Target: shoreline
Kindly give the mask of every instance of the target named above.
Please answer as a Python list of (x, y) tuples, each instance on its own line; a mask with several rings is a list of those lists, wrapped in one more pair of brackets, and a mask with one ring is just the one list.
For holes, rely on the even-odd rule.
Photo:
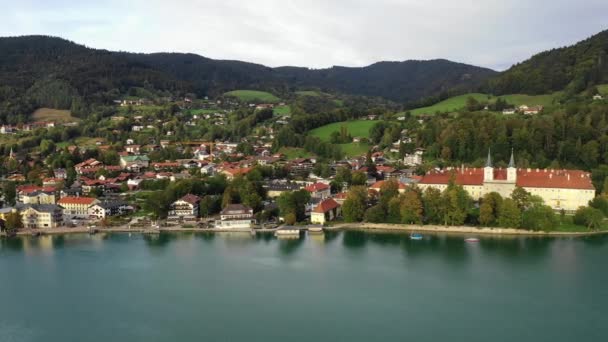
[(447, 233), (464, 235), (469, 234), (503, 236), (544, 236), (549, 237), (586, 236), (601, 235), (608, 234), (608, 230), (604, 231), (570, 232), (555, 232), (537, 231), (509, 228), (476, 227), (466, 226), (451, 226), (429, 225), (414, 225), (381, 223), (366, 223), (340, 223), (329, 227), (325, 227), (326, 230), (345, 230), (399, 232), (404, 232)]
[[(508, 228), (475, 227), (465, 226), (416, 225), (381, 223), (370, 223), (361, 222), (357, 223), (340, 223), (322, 228), (327, 231), (341, 231), (392, 232), (411, 233), (415, 232), (426, 233), (445, 233), (463, 235), (467, 234), (493, 236), (502, 236), (571, 237), (591, 236), (608, 234), (608, 230), (604, 231), (570, 232), (554, 232), (536, 231)], [(104, 227), (95, 228), (95, 233), (134, 233), (145, 234), (178, 233), (270, 233), (275, 232), (278, 228), (266, 229), (233, 229), (211, 228), (187, 228), (167, 227), (158, 229), (142, 227), (131, 228), (124, 226), (117, 227)], [(18, 231), (15, 236), (50, 235), (89, 234), (90, 230), (86, 227), (78, 227), (72, 228), (61, 227), (45, 229), (27, 229)], [(0, 237), (7, 237), (6, 232), (1, 232)]]

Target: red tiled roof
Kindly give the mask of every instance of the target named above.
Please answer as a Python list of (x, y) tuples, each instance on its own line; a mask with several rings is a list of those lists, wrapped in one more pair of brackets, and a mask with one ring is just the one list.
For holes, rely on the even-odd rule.
[[(550, 188), (579, 189), (594, 190), (589, 173), (578, 170), (561, 170), (517, 169), (517, 176), (516, 185), (522, 187)], [(461, 185), (475, 185), (479, 186), (483, 185), (484, 171), (482, 168), (468, 168), (464, 170), (460, 169), (435, 171), (423, 176), (419, 183), (422, 184), (448, 184), (452, 174), (455, 174), (455, 183)], [(494, 180), (506, 180), (506, 169), (494, 169)]]
[(192, 194), (188, 194), (179, 199), (181, 200), (194, 205), (195, 204), (200, 201), (200, 197), (197, 196)]
[(95, 198), (87, 197), (74, 197), (69, 196), (61, 198), (58, 202), (58, 204), (73, 204), (88, 205), (92, 204), (97, 200)]
[(316, 192), (326, 190), (330, 188), (330, 186), (326, 184), (322, 183), (316, 183), (305, 187), (305, 191), (306, 190), (310, 192)]
[(313, 211), (313, 212), (318, 213), (325, 213), (336, 208), (340, 206), (334, 199), (330, 198), (327, 199), (319, 203)]

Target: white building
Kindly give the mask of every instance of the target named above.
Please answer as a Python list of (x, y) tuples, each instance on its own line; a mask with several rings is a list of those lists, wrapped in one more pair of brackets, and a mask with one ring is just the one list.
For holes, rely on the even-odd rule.
[(250, 229), (253, 222), (253, 209), (248, 207), (241, 204), (230, 204), (223, 209), (220, 216), (221, 220), (216, 225), (217, 228), (228, 229)]

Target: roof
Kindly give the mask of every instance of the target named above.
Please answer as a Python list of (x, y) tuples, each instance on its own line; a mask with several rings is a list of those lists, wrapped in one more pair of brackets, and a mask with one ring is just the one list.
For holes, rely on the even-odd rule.
[(144, 155), (136, 155), (132, 156), (128, 155), (130, 156), (121, 156), (121, 159), (126, 162), (145, 161), (149, 161), (149, 160), (148, 156)]
[(330, 198), (329, 198), (325, 200), (324, 200), (317, 205), (313, 211), (315, 213), (326, 213), (340, 206), (334, 199)]
[(306, 187), (305, 190), (312, 192), (324, 191), (325, 190), (330, 189), (330, 186), (326, 184), (322, 183), (316, 183)]
[(61, 198), (58, 202), (59, 205), (66, 204), (86, 205), (90, 205), (97, 201), (95, 198), (87, 197), (77, 197), (68, 196)]
[[(542, 188), (551, 188), (574, 189), (595, 190), (588, 172), (577, 170), (520, 169), (517, 169), (517, 174), (516, 185), (521, 187)], [(473, 185), (482, 186), (484, 178), (484, 170), (480, 168), (466, 168), (464, 169), (444, 170), (431, 172), (421, 178), (420, 184), (448, 184), (451, 176), (455, 174), (455, 182), (459, 185)], [(494, 180), (506, 180), (507, 169), (494, 169)]]
[(243, 212), (248, 212), (252, 211), (252, 209), (242, 204), (229, 204), (223, 209), (221, 213), (222, 215), (233, 214), (239, 214)]
[(191, 204), (195, 204), (200, 201), (200, 197), (192, 194), (188, 194), (180, 198), (180, 200)]

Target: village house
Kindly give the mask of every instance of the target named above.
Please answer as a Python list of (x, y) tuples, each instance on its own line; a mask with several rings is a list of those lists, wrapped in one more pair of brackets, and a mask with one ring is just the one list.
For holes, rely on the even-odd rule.
[(523, 110), (523, 114), (526, 115), (534, 115), (539, 113), (543, 110), (543, 106), (531, 106), (533, 107), (529, 107)]
[(253, 168), (234, 168), (226, 167), (228, 168), (224, 168), (219, 172), (222, 174), (226, 176), (227, 180), (232, 180), (236, 177), (240, 175), (245, 175), (249, 173), (252, 169)]
[(56, 204), (57, 199), (56, 192), (53, 187), (52, 191), (42, 189), (40, 190), (36, 190), (28, 192), (23, 192), (20, 196), (20, 202), (26, 204)]
[(125, 214), (132, 209), (126, 202), (117, 200), (115, 201), (106, 201), (98, 203), (92, 204), (88, 209), (88, 214), (90, 218), (103, 219), (114, 216), (119, 216)]
[(87, 170), (94, 169), (98, 169), (103, 166), (103, 163), (93, 158), (91, 158), (74, 166), (75, 171), (79, 174), (83, 174)]
[(503, 109), (502, 114), (505, 115), (511, 115), (516, 113), (516, 109), (514, 108), (505, 108), (507, 109)]
[(311, 223), (316, 224), (323, 224), (336, 218), (341, 214), (341, 205), (331, 198), (328, 198), (319, 203), (311, 213)]
[(263, 185), (267, 192), (267, 196), (270, 198), (277, 198), (282, 194), (286, 192), (296, 191), (302, 188), (300, 185), (292, 183), (274, 181)]
[(220, 221), (216, 223), (216, 228), (229, 229), (250, 229), (253, 222), (253, 209), (241, 204), (230, 204), (221, 211), (220, 217)]
[(291, 174), (298, 175), (302, 175), (310, 173), (310, 172), (313, 168), (315, 163), (315, 160), (310, 158), (298, 158), (293, 160), (292, 160), (289, 165), (289, 169)]
[(148, 156), (144, 155), (135, 155), (133, 156), (120, 156), (120, 166), (121, 168), (133, 171), (138, 172), (142, 169), (149, 167), (149, 160)]
[(305, 188), (306, 191), (310, 192), (311, 195), (311, 199), (316, 200), (321, 200), (330, 197), (331, 193), (331, 190), (329, 185), (328, 184), (320, 183), (315, 183), (306, 187)]
[(53, 172), (55, 176), (55, 178), (63, 179), (67, 179), (67, 170), (63, 168), (56, 168), (58, 169), (54, 169)]
[[(369, 187), (370, 190), (373, 190), (377, 192), (377, 193), (381, 193), (383, 185), (388, 181), (381, 180), (383, 181), (378, 181)], [(406, 190), (407, 189), (407, 185), (398, 181), (395, 182), (397, 182), (398, 190), (399, 193), (404, 193)]]
[(62, 214), (62, 210), (59, 206), (52, 204), (34, 204), (32, 205), (25, 205), (20, 211), (24, 228), (55, 228), (59, 226), (63, 223)]
[(404, 160), (404, 164), (410, 166), (417, 166), (422, 164), (423, 162), (423, 158), (422, 158), (424, 151), (424, 149), (418, 148), (416, 149), (415, 149), (414, 153), (408, 154), (405, 155)]
[(516, 168), (512, 153), (509, 165), (506, 169), (494, 168), (489, 153), (485, 168), (465, 168), (449, 169), (431, 172), (422, 177), (418, 185), (423, 190), (429, 187), (433, 187), (442, 191), (447, 188), (449, 181), (453, 178), (456, 184), (460, 185), (476, 200), (491, 192), (496, 192), (505, 197), (509, 197), (516, 187), (521, 187), (533, 195), (540, 196), (546, 204), (556, 210), (564, 210), (571, 213), (582, 206), (586, 206), (595, 196), (595, 189), (592, 183), (590, 173), (578, 170), (549, 170)]
[(92, 205), (100, 203), (100, 201), (94, 198), (88, 197), (63, 197), (57, 202), (63, 209), (63, 213), (66, 218), (88, 218), (89, 213), (89, 209)]
[(169, 220), (181, 220), (192, 221), (196, 220), (199, 216), (200, 208), (200, 197), (192, 194), (187, 194), (181, 198), (171, 204), (170, 210), (168, 216)]

